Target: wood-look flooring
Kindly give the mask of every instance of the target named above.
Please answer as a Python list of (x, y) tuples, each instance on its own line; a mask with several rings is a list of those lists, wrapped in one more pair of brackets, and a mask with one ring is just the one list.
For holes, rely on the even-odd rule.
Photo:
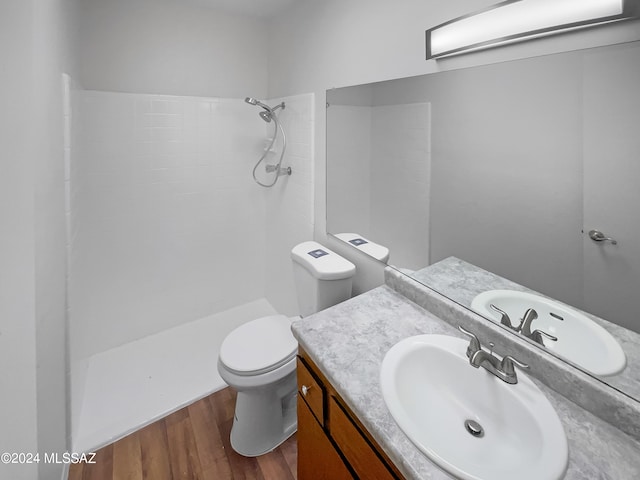
[(231, 448), (229, 437), (234, 414), (235, 392), (227, 388), (209, 396), (133, 433), (126, 437), (97, 451), (94, 464), (73, 464), (70, 469), (68, 480), (295, 480), (297, 476), (297, 444), (295, 435), (269, 454), (253, 458), (242, 457)]

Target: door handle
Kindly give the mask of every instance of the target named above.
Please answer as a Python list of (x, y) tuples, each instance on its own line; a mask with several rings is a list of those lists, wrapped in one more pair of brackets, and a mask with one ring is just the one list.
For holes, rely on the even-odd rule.
[(594, 241), (599, 242), (609, 241), (613, 245), (617, 245), (617, 241), (607, 236), (601, 232), (597, 230), (590, 230), (588, 233), (589, 237)]

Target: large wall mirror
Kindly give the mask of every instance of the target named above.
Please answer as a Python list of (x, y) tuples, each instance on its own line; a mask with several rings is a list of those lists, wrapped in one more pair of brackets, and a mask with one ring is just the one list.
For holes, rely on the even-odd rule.
[(327, 92), (327, 232), (412, 277), (522, 337), (640, 401), (640, 199), (640, 41), (332, 90)]

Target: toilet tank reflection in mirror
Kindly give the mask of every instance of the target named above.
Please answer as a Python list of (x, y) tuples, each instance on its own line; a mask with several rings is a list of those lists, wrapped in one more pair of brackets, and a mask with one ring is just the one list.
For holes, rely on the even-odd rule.
[[(635, 360), (640, 322), (636, 300), (640, 291), (640, 187), (640, 41), (327, 91), (327, 231), (332, 234), (356, 232), (369, 241), (389, 248), (388, 263), (469, 308), (472, 300), (459, 298), (421, 270), (452, 256), (513, 284), (589, 313), (605, 329), (627, 336), (620, 342), (628, 362), (620, 373), (597, 377), (639, 400), (640, 382), (627, 379), (640, 377)], [(400, 112), (416, 108), (414, 128), (398, 128)], [(598, 241), (587, 234), (596, 229), (615, 241)], [(499, 288), (485, 285), (485, 291)]]

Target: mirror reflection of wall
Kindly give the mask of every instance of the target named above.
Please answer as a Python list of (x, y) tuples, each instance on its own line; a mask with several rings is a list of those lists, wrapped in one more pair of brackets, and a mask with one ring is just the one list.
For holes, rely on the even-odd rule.
[(327, 196), (327, 215), (330, 220), (331, 231), (341, 237), (343, 233), (356, 233), (366, 239), (373, 239), (382, 246), (392, 245), (391, 257), (394, 264), (406, 269), (415, 270), (429, 264), (430, 132), (430, 104), (426, 102), (399, 104), (384, 104), (384, 99), (378, 99), (370, 95), (349, 95), (347, 90), (340, 95), (334, 95), (327, 111), (327, 136), (332, 139), (327, 148), (327, 156), (333, 160), (327, 165), (327, 181), (332, 193)]
[[(447, 87), (438, 90), (438, 103), (442, 105), (443, 121), (434, 115), (433, 143), (432, 232), (432, 262), (454, 255), (531, 288), (636, 331), (640, 331), (635, 298), (640, 287), (640, 224), (634, 207), (640, 203), (638, 155), (640, 142), (636, 132), (640, 125), (640, 45), (630, 44), (558, 55), (434, 76)], [(619, 245), (596, 244), (583, 234), (597, 227), (617, 238)], [(454, 124), (460, 133), (456, 143), (440, 132), (454, 132)]]
[(444, 73), (428, 77), (428, 91), (434, 98), (434, 143), (432, 207), (432, 262), (453, 255), (535, 289), (575, 305), (581, 305), (581, 233), (582, 213), (581, 142), (581, 59), (579, 53), (558, 56), (543, 57), (473, 69)]
[[(603, 200), (602, 187), (613, 185), (618, 216), (634, 219), (632, 209), (637, 202), (614, 191), (620, 187), (626, 196), (638, 191), (621, 180), (640, 177), (630, 155), (616, 161), (617, 153), (638, 150), (638, 136), (624, 131), (638, 125), (637, 86), (640, 45), (634, 43), (559, 54), (329, 91), (328, 130), (328, 232), (333, 233), (362, 229), (371, 240), (386, 245), (391, 251), (390, 264), (415, 270), (452, 255), (582, 309), (588, 304), (592, 312), (632, 329), (640, 329), (633, 321), (630, 287), (640, 275), (640, 266), (633, 265), (634, 254), (618, 260), (621, 250), (594, 248), (590, 241), (583, 245), (583, 229), (600, 228), (613, 235), (632, 228), (637, 222), (609, 227), (612, 210), (590, 215)], [(369, 113), (383, 114), (392, 105), (402, 109), (408, 104), (429, 104), (431, 120), (424, 139), (427, 152), (421, 159), (425, 177), (407, 180), (417, 172), (405, 168), (406, 154), (416, 141), (407, 128), (404, 139), (388, 136), (391, 147), (381, 155), (387, 137), (369, 127)], [(599, 273), (589, 274), (592, 265), (601, 265), (603, 256), (616, 272), (599, 269), (611, 283), (622, 277), (613, 306), (603, 299), (590, 304), (589, 300), (612, 287), (597, 280)], [(334, 120), (341, 110), (358, 111), (367, 118)], [(627, 231), (626, 249), (640, 233)], [(610, 183), (600, 181), (605, 173), (619, 173)], [(353, 143), (361, 141), (362, 147), (354, 155)], [(603, 105), (618, 105), (615, 111), (607, 111)], [(361, 101), (349, 106), (344, 97)], [(429, 187), (419, 188), (422, 178)], [(391, 113), (386, 121), (394, 123)]]
[[(327, 231), (334, 234), (361, 228), (364, 236), (389, 248), (391, 265), (416, 270), (453, 256), (516, 283), (633, 330), (640, 331), (635, 300), (640, 289), (640, 220), (635, 207), (640, 204), (640, 134), (640, 41), (625, 44), (589, 49), (328, 91), (327, 136)], [(393, 137), (381, 160), (385, 137), (360, 118), (355, 128), (345, 114), (340, 122), (334, 123), (339, 108), (361, 108), (361, 115), (387, 115), (386, 124), (394, 123), (394, 106), (401, 109), (408, 105), (424, 105), (429, 114), (426, 128), (398, 129), (405, 138)], [(405, 151), (420, 143), (412, 136), (422, 129), (426, 154), (411, 159), (422, 164), (403, 177), (395, 174), (405, 168)], [(597, 228), (619, 242), (593, 242), (586, 232)], [(356, 137), (366, 146), (356, 156), (346, 148)], [(353, 185), (366, 194), (353, 196)], [(392, 204), (402, 194), (402, 206)], [(355, 202), (345, 209), (345, 198)], [(408, 176), (420, 179), (411, 183)]]
[[(640, 319), (637, 302), (640, 289), (640, 216), (637, 208), (640, 203), (640, 65), (640, 41), (617, 48), (599, 49), (585, 57), (583, 135), (583, 169), (584, 184), (583, 207), (583, 252), (584, 309), (640, 333)], [(617, 244), (593, 242), (587, 235), (594, 227), (615, 238)]]

